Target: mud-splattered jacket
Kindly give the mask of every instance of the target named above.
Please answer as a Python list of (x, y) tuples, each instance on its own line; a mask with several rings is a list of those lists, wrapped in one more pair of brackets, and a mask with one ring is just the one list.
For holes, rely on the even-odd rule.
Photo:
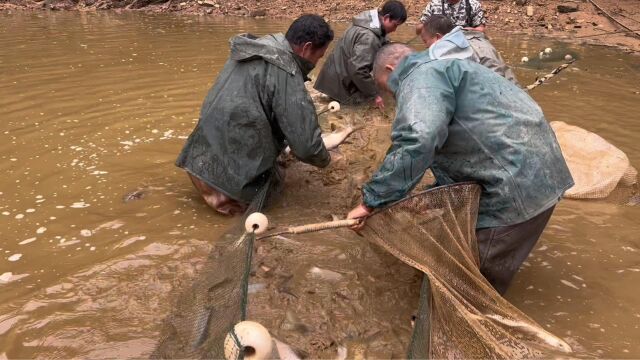
[(397, 111), (392, 130), (392, 144), (381, 167), (363, 187), (364, 205), (377, 208), (402, 198), (410, 192), (423, 176), (426, 169), (431, 168), (439, 185), (473, 180), (482, 186), (477, 228), (512, 225), (526, 221), (557, 203), (564, 192), (574, 184), (554, 134), (538, 105), (520, 88), (478, 63), (453, 57), (443, 58), (434, 55), (430, 50), (410, 55), (392, 73), (388, 83), (397, 100)]
[(257, 38), (242, 34), (231, 39), (231, 55), (203, 103), (198, 123), (190, 136), (175, 164), (195, 175), (213, 187), (234, 199), (249, 203), (266, 181), (274, 167), (276, 159), (287, 143), (295, 156), (305, 163), (320, 167), (328, 165), (331, 159), (322, 141), (314, 105), (304, 85), (307, 73), (313, 66), (293, 53), (289, 44), (281, 33)]
[(379, 20), (378, 10), (370, 10), (362, 13), (353, 18), (353, 24), (335, 46), (332, 52), (327, 58), (319, 74), (314, 86), (317, 90), (344, 104), (356, 104), (372, 100), (378, 93), (371, 73), (374, 60), (377, 52), (387, 41)]

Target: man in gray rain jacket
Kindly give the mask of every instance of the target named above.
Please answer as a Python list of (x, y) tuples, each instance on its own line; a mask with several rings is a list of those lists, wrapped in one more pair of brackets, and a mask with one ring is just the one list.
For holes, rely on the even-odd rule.
[(416, 33), (420, 36), (424, 43), (428, 48), (448, 34), (459, 31), (462, 32), (474, 51), (474, 55), (470, 59), (477, 62), (494, 71), (508, 80), (518, 85), (515, 75), (509, 66), (503, 60), (499, 53), (487, 38), (484, 32), (466, 29), (454, 25), (453, 21), (444, 15), (436, 14), (421, 18), (421, 22), (416, 28)]
[(405, 6), (399, 1), (392, 0), (385, 3), (381, 10), (371, 10), (363, 12), (353, 18), (353, 24), (337, 43), (332, 53), (328, 57), (315, 83), (314, 88), (341, 103), (352, 105), (372, 101), (381, 109), (384, 105), (382, 98), (377, 91), (371, 72), (376, 53), (387, 41), (386, 36), (396, 30), (398, 26), (406, 21), (407, 16)]
[(258, 192), (276, 172), (276, 159), (287, 143), (297, 158), (306, 163), (319, 167), (326, 167), (330, 161), (330, 156), (323, 143), (314, 105), (304, 85), (307, 75), (324, 54), (333, 37), (333, 32), (327, 23), (318, 15), (303, 15), (292, 23), (285, 35), (277, 34), (256, 38), (249, 35), (240, 35), (231, 39), (231, 52), (230, 57), (204, 101), (198, 123), (190, 136), (175, 164), (185, 170), (207, 203), (218, 212), (232, 215), (242, 212)]
[(388, 45), (380, 50), (374, 66), (374, 75), (379, 86), (393, 92), (397, 102), (397, 111), (391, 134), (392, 143), (380, 168), (362, 188), (363, 203), (349, 213), (348, 218), (361, 218), (380, 208), (405, 197), (421, 179), (427, 169), (431, 168), (439, 186), (472, 180), (482, 186), (476, 230), (480, 259), (480, 270), (498, 292), (504, 293), (516, 272), (537, 241), (564, 191), (573, 186), (573, 181), (554, 134), (540, 108), (526, 92), (482, 65), (467, 60), (473, 52), (461, 31), (444, 38), (424, 52), (413, 54), (411, 49), (401, 44)]

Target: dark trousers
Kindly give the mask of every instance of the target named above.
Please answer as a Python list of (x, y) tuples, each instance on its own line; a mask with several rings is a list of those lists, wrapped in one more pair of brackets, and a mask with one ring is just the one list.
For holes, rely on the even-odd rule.
[(504, 294), (517, 271), (537, 242), (549, 220), (555, 207), (555, 205), (531, 219), (515, 225), (477, 229), (476, 234), (479, 249), (480, 265), (480, 271), (485, 277), (500, 294)]

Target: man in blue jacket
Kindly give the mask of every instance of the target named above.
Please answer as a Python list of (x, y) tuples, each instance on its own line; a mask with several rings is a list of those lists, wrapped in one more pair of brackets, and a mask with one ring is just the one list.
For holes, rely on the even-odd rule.
[(482, 186), (476, 230), (480, 257), (480, 270), (499, 293), (503, 294), (520, 266), (536, 243), (563, 193), (574, 184), (554, 134), (538, 105), (522, 89), (478, 63), (469, 61), (470, 47), (461, 31), (437, 42), (426, 51), (414, 54), (406, 45), (392, 44), (381, 49), (374, 64), (374, 77), (378, 86), (391, 92), (397, 100), (397, 111), (391, 133), (392, 143), (380, 168), (362, 188), (363, 202), (348, 214), (348, 218), (361, 218), (370, 214), (374, 209), (383, 207), (406, 196), (421, 179), (427, 169), (431, 168), (439, 185), (468, 181), (474, 181)]

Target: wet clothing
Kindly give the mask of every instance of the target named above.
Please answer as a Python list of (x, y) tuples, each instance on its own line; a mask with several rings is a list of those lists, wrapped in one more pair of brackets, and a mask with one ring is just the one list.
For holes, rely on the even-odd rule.
[(297, 158), (306, 163), (320, 167), (329, 165), (330, 156), (323, 143), (313, 102), (305, 88), (304, 81), (308, 72), (313, 66), (305, 60), (294, 54), (288, 42), (281, 33), (257, 38), (242, 34), (231, 39), (231, 55), (203, 103), (199, 121), (186, 143), (176, 162), (177, 166), (181, 167), (214, 189), (239, 202), (248, 203), (273, 174), (277, 156), (288, 144)]
[(467, 40), (473, 48), (476, 57), (475, 61), (494, 71), (508, 80), (517, 85), (518, 83), (514, 73), (508, 65), (503, 60), (500, 54), (491, 43), (483, 32), (475, 31), (469, 31), (465, 30), (464, 33)]
[(483, 9), (479, 0), (461, 0), (455, 4), (451, 4), (446, 0), (431, 0), (422, 13), (420, 21), (425, 21), (427, 17), (436, 14), (445, 16), (452, 20), (456, 26), (467, 27), (477, 27), (486, 23)]
[(332, 52), (327, 58), (318, 76), (314, 86), (315, 89), (344, 104), (356, 104), (371, 101), (377, 96), (377, 90), (371, 72), (377, 51), (387, 42), (377, 10), (371, 10), (361, 13), (353, 18), (353, 24), (336, 44)]
[(397, 66), (390, 76), (388, 83), (397, 100), (397, 113), (392, 128), (392, 144), (380, 168), (362, 188), (364, 204), (371, 208), (378, 208), (405, 197), (421, 179), (427, 169), (431, 168), (439, 186), (472, 180), (482, 186), (477, 228), (508, 226), (524, 222), (555, 205), (565, 191), (572, 186), (573, 182), (557, 141), (539, 106), (526, 92), (482, 65), (467, 60), (470, 46), (461, 33), (447, 39), (443, 38), (424, 52), (410, 55)]
[(528, 256), (540, 237), (552, 214), (555, 206), (553, 206), (538, 215), (522, 223), (513, 225), (489, 228), (477, 229), (476, 234), (480, 260), (480, 271), (484, 276), (500, 294), (504, 294), (521, 265)]

